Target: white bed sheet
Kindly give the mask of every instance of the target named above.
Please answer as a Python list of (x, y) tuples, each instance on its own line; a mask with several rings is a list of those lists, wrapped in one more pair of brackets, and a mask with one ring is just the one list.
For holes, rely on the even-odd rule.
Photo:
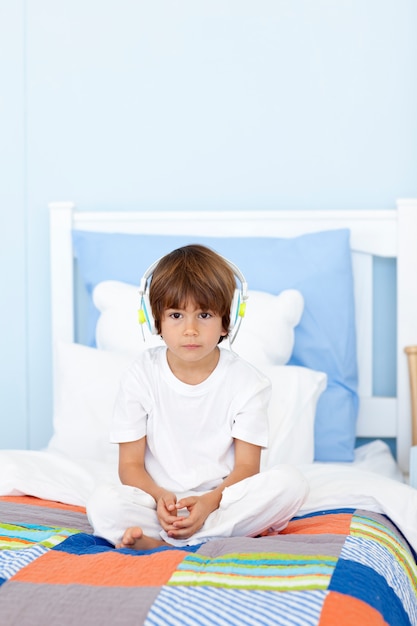
[[(322, 510), (338, 508), (358, 508), (388, 515), (400, 529), (417, 552), (417, 491), (406, 484), (391, 455), (387, 446), (381, 441), (376, 441), (357, 450), (355, 460), (352, 464), (334, 463), (317, 463), (299, 466), (310, 483), (310, 493), (300, 512), (304, 514)], [(104, 481), (117, 481), (117, 467), (96, 461), (84, 460), (74, 461), (61, 455), (46, 451), (0, 450), (0, 495), (28, 495), (75, 505), (85, 506), (88, 498), (97, 483)]]

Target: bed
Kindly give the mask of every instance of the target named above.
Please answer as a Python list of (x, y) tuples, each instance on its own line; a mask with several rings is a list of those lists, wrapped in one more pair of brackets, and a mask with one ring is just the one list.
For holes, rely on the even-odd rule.
[[(337, 624), (417, 624), (417, 504), (415, 450), (417, 429), (412, 425), (409, 384), (405, 347), (416, 343), (417, 293), (410, 287), (417, 273), (417, 200), (399, 200), (394, 209), (381, 211), (139, 212), (77, 210), (72, 203), (51, 203), (51, 282), (54, 394), (53, 434), (46, 450), (0, 450), (0, 625), (81, 624), (289, 624), (333, 625)], [(297, 465), (309, 480), (310, 494), (298, 514), (279, 535), (269, 530), (256, 538), (226, 537), (188, 548), (162, 548), (146, 552), (115, 548), (102, 538), (94, 536), (85, 513), (86, 502), (95, 485), (103, 479), (117, 480), (117, 450), (107, 440), (107, 423), (121, 373), (139, 351), (160, 340), (142, 334), (136, 319), (137, 287), (144, 270), (157, 257), (176, 246), (197, 240), (212, 246), (239, 266), (249, 282), (248, 310), (233, 348), (269, 375), (274, 386), (269, 413), (271, 444), (261, 459), (265, 468), (282, 461)], [(380, 258), (396, 259), (395, 284), (390, 286), (389, 299), (395, 298), (394, 355), (396, 362), (396, 397), (375, 396), (375, 360), (382, 360), (375, 346), (375, 266)]]

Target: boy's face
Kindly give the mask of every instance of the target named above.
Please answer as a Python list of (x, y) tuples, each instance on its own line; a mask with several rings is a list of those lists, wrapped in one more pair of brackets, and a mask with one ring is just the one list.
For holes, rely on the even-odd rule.
[(200, 309), (194, 302), (190, 302), (183, 308), (165, 310), (161, 320), (161, 334), (172, 356), (184, 363), (194, 363), (211, 359), (219, 341), (220, 336), (226, 336), (227, 332), (222, 327), (222, 318), (213, 312)]

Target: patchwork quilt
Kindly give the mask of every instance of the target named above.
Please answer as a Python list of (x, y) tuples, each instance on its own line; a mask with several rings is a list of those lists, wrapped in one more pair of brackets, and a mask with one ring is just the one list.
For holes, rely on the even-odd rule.
[(328, 510), (293, 519), (281, 534), (268, 533), (256, 538), (226, 538), (185, 549), (165, 548), (144, 552), (115, 548), (104, 540), (93, 535), (83, 508), (23, 496), (0, 498), (0, 625), (5, 626), (81, 626), (196, 625), (260, 625), (279, 624), (332, 626), (417, 625), (417, 571), (415, 555), (399, 531), (386, 516), (357, 509)]

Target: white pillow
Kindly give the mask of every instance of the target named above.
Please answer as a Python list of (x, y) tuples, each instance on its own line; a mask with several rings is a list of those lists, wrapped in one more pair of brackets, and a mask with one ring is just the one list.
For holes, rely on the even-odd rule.
[[(271, 364), (282, 365), (288, 362), (294, 346), (294, 328), (300, 321), (304, 306), (304, 299), (299, 291), (293, 289), (282, 292), (276, 296), (265, 292), (249, 291), (246, 313), (232, 348), (244, 358), (259, 367)], [(100, 312), (96, 328), (96, 341), (98, 349), (111, 350), (134, 355), (152, 345), (160, 345), (164, 343), (159, 337), (150, 335), (144, 328), (146, 341), (144, 342), (137, 314), (139, 303), (138, 287), (116, 281), (103, 281), (96, 286), (93, 293), (94, 304)]]
[(121, 282), (109, 280), (100, 283), (93, 289), (93, 301), (100, 314), (96, 327), (96, 344), (99, 349), (134, 355), (154, 345), (164, 345), (163, 340), (158, 336), (150, 334), (146, 324), (141, 325), (138, 320), (138, 311), (140, 307), (140, 301), (138, 287)]
[(312, 463), (314, 459), (314, 425), (317, 403), (327, 384), (327, 377), (325, 373), (298, 366), (273, 366), (262, 370), (270, 378), (272, 385), (271, 399), (268, 410), (269, 432), (269, 443), (268, 448), (262, 451), (261, 462), (261, 469), (270, 468), (280, 463), (301, 464)]
[[(57, 347), (56, 390), (54, 413), (54, 433), (48, 445), (48, 451), (57, 452), (74, 459), (86, 459), (117, 464), (118, 445), (109, 443), (109, 427), (121, 375), (132, 361), (132, 357), (75, 344), (59, 343)], [(272, 396), (269, 411), (270, 433), (270, 447), (262, 453), (262, 467), (270, 467), (281, 462), (300, 463), (309, 463), (313, 461), (314, 447), (314, 417), (317, 400), (325, 385), (325, 375), (302, 367), (292, 366), (274, 366), (265, 371), (272, 381)]]
[(232, 349), (239, 355), (262, 370), (269, 365), (285, 365), (289, 360), (293, 351), (295, 335), (294, 329), (300, 322), (304, 307), (304, 300), (302, 294), (294, 289), (287, 289), (276, 295), (259, 291), (249, 291), (249, 297), (246, 308), (246, 312), (237, 335), (232, 345)]
[(70, 344), (59, 342), (56, 347), (55, 388), (53, 425), (54, 431), (52, 437), (47, 446), (47, 450), (64, 454), (70, 457), (104, 461), (117, 460), (118, 447), (109, 442), (110, 421), (121, 375), (133, 360), (131, 356), (101, 351), (78, 344)]

